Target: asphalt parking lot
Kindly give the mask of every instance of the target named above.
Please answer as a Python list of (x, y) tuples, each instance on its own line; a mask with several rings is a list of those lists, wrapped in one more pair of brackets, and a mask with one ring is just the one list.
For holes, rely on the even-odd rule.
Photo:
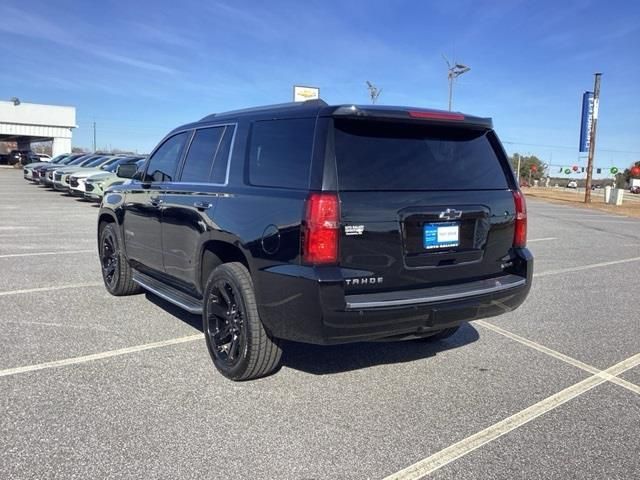
[(19, 170), (0, 169), (0, 478), (227, 478), (294, 479), (473, 478), (616, 478), (640, 478), (640, 220), (529, 199), (529, 245), (536, 258), (536, 275), (530, 296), (520, 310), (468, 325), (452, 338), (432, 344), (417, 342), (377, 343), (327, 347), (287, 344), (283, 370), (265, 379), (234, 384), (216, 373), (206, 351), (199, 317), (189, 316), (149, 294), (115, 299), (103, 289), (96, 252), (96, 206), (26, 183)]

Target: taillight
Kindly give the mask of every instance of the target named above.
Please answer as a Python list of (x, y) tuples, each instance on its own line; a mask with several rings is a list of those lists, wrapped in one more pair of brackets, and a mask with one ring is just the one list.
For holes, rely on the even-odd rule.
[(413, 118), (429, 119), (436, 120), (448, 120), (463, 121), (465, 118), (463, 114), (449, 112), (427, 111), (409, 111), (409, 116)]
[(307, 200), (303, 231), (303, 259), (305, 263), (316, 264), (323, 264), (336, 263), (338, 259), (339, 227), (339, 202), (336, 193), (312, 193)]
[(520, 190), (514, 190), (513, 194), (515, 206), (515, 223), (513, 247), (522, 248), (526, 246), (527, 228), (527, 217), (525, 197)]

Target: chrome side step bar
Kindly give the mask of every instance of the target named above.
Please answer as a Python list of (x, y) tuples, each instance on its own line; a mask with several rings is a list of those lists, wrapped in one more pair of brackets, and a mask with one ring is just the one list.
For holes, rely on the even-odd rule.
[(392, 307), (408, 307), (416, 305), (428, 304), (446, 301), (464, 299), (470, 297), (501, 292), (516, 288), (526, 286), (526, 278), (510, 274), (501, 277), (447, 286), (442, 286), (416, 290), (353, 295), (346, 295), (346, 310), (353, 310)]
[(146, 290), (171, 303), (193, 314), (202, 314), (203, 308), (202, 301), (195, 298), (183, 292), (165, 284), (151, 277), (136, 270), (134, 271), (132, 280), (138, 284)]

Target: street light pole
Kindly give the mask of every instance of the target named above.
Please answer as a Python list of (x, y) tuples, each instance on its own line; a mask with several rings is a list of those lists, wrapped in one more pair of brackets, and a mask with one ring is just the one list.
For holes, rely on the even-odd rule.
[(448, 110), (451, 111), (452, 107), (453, 85), (454, 82), (457, 77), (469, 71), (470, 71), (470, 67), (462, 64), (456, 63), (452, 66), (448, 59), (443, 55), (448, 67), (449, 94), (448, 101)]
[(449, 87), (448, 106), (448, 110), (451, 111), (452, 107), (452, 102), (453, 82), (453, 77), (451, 73), (451, 70), (449, 70), (448, 77)]
[(593, 168), (593, 164), (596, 140), (596, 133), (598, 116), (600, 89), (601, 73), (594, 73), (595, 77), (592, 121), (590, 135), (587, 170), (587, 174), (585, 186), (585, 196), (584, 203), (591, 203), (591, 191)]

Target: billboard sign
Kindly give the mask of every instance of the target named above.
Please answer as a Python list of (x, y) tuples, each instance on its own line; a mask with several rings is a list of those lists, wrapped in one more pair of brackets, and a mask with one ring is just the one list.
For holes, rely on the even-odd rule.
[(294, 86), (293, 94), (294, 96), (294, 102), (301, 102), (309, 100), (320, 99), (319, 92), (319, 88), (315, 87), (301, 86)]
[(581, 126), (580, 131), (579, 152), (588, 152), (590, 145), (590, 138), (591, 130), (594, 114), (597, 116), (597, 106), (594, 106), (594, 96), (593, 92), (586, 91), (583, 95), (582, 105)]

